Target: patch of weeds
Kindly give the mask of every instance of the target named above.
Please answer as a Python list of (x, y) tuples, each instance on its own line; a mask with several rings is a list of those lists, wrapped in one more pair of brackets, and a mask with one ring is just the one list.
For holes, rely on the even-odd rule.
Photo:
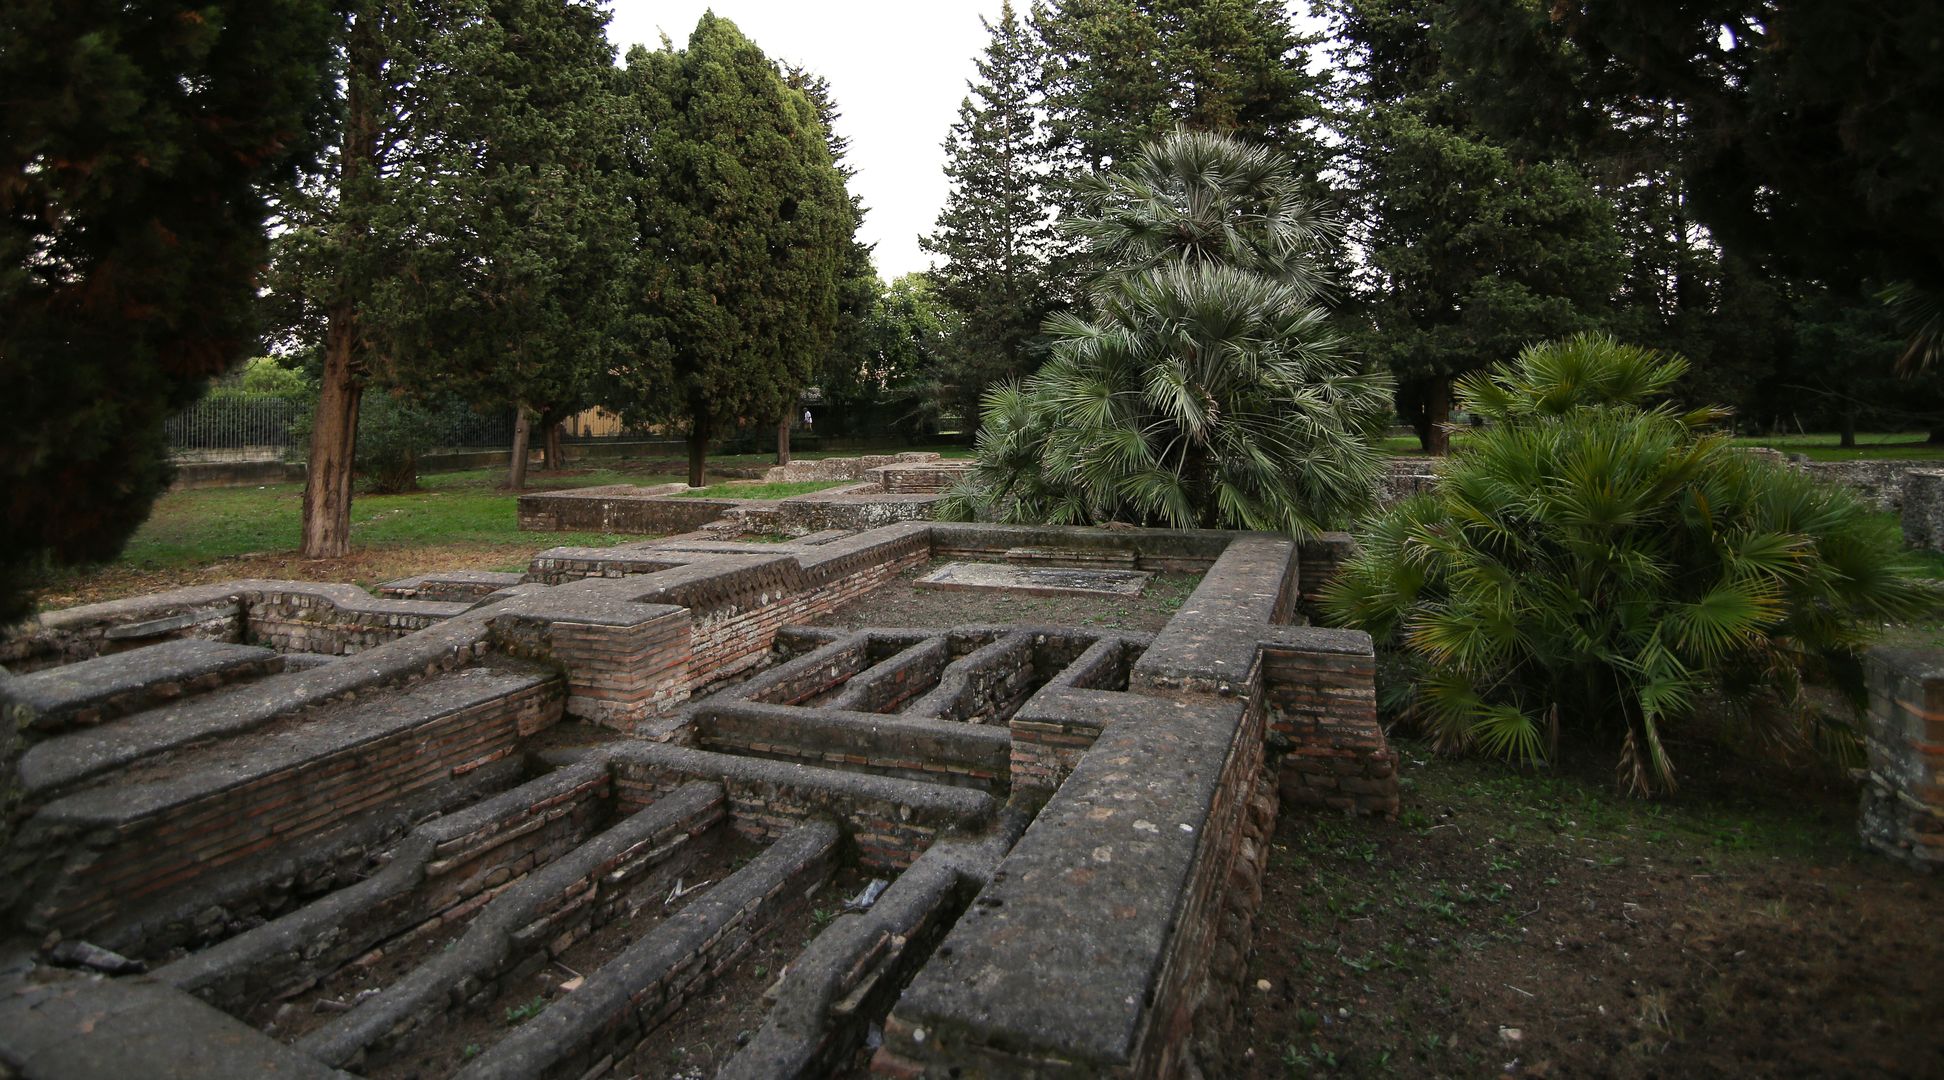
[(508, 1007), (504, 1013), (504, 1021), (508, 1026), (516, 1025), (537, 1015), (546, 1008), (548, 1002), (544, 996), (537, 996), (522, 1005)]

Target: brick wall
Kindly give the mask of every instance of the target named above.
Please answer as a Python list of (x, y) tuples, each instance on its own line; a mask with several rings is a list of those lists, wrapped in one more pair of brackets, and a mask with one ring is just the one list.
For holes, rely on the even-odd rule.
[(1263, 652), (1265, 696), (1269, 712), (1268, 731), (1273, 753), (1278, 757), (1281, 801), (1392, 819), (1398, 812), (1397, 759), (1377, 719), (1374, 683), (1375, 660), (1369, 638), (1358, 632), (1292, 627)]
[(878, 870), (899, 870), (909, 865), (942, 831), (978, 828), (990, 821), (996, 807), (992, 797), (982, 792), (871, 775), (802, 766), (656, 744), (638, 744), (619, 748), (612, 754), (617, 796), (622, 807), (647, 806), (665, 792), (696, 778), (718, 780), (727, 792), (734, 828), (750, 838), (771, 843), (805, 821), (824, 815), (844, 822), (861, 865)]
[(575, 531), (651, 535), (688, 532), (718, 518), (737, 503), (727, 500), (658, 497), (649, 490), (625, 484), (601, 487), (521, 495), (518, 504), (519, 528), (529, 531)]
[(23, 828), (4, 868), (9, 876), (38, 883), (28, 894), (36, 898), (24, 921), (33, 928), (83, 929), (114, 913), (198, 881), (238, 860), (299, 841), (425, 788), (459, 777), (513, 753), (519, 739), (551, 724), (561, 714), (559, 683), (530, 678), (511, 687), (496, 679), (455, 708), (449, 688), (419, 697), (411, 690), (390, 702), (397, 710), (381, 722), (301, 732), (203, 770), (162, 780), (127, 782), (51, 802)]
[(375, 946), (397, 951), (441, 930), (450, 933), (507, 884), (575, 848), (609, 820), (611, 805), (611, 780), (603, 762), (592, 762), (558, 771), (417, 827), (390, 853), (381, 870), (296, 911), (158, 969), (156, 978), (229, 1011), (243, 1010), (326, 976), (353, 960), (376, 961)]

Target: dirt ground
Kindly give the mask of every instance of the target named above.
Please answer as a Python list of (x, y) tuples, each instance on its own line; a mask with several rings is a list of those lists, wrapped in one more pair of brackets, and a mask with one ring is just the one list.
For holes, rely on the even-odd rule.
[(949, 627), (984, 624), (1025, 623), (1072, 627), (1097, 627), (1137, 631), (1157, 631), (1176, 613), (1201, 579), (1201, 574), (1156, 574), (1139, 597), (1047, 597), (1000, 591), (938, 590), (915, 588), (915, 580), (943, 564), (931, 561), (908, 570), (881, 587), (814, 621), (814, 625), (852, 627)]
[(1682, 749), (1692, 778), (1727, 770), (1733, 779), (1704, 786), (1695, 779), (1669, 804), (1621, 800), (1591, 763), (1574, 778), (1523, 776), (1501, 765), (1436, 758), (1423, 746), (1403, 744), (1403, 813), (1396, 824), (1356, 821), (1294, 808), (1284, 813), (1273, 846), (1255, 947), (1221, 1076), (1937, 1077), (1944, 1068), (1944, 876), (1922, 874), (1862, 850), (1854, 834), (1855, 792), (1850, 786), (1706, 760), (1701, 748)]
[(615, 1065), (608, 1075), (614, 1078), (700, 1080), (710, 1077), (763, 1025), (771, 1004), (764, 994), (780, 977), (783, 970), (843, 908), (844, 901), (861, 890), (872, 876), (853, 867), (840, 869), (810, 896), (786, 909), (710, 988), (664, 1024)]

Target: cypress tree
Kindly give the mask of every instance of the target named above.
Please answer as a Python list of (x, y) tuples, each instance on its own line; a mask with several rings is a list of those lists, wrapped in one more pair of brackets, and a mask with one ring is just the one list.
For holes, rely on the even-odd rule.
[(581, 408), (591, 395), (591, 378), (620, 360), (625, 334), (619, 325), (627, 261), (633, 257), (614, 146), (613, 51), (603, 32), (608, 16), (593, 3), (574, 0), (493, 0), (456, 11), (428, 42), (417, 96), (430, 106), (412, 122), (412, 151), (392, 176), (395, 230), (414, 239), (374, 300), (372, 333), (385, 344), (390, 381), (424, 396), (454, 396), (483, 410), (512, 406), (518, 411), (508, 486), (524, 486), (529, 419), (538, 416), (543, 430)]
[[(843, 254), (837, 289), (837, 315), (829, 350), (815, 362), (814, 376), (821, 385), (851, 381), (867, 347), (868, 326), (882, 288), (873, 263), (873, 246), (856, 237), (868, 210), (859, 194), (849, 194), (851, 232)], [(826, 78), (790, 65), (785, 72), (786, 84), (802, 93), (812, 105), (823, 128), (832, 163), (847, 189), (856, 170), (846, 162), (850, 139), (838, 133), (836, 124), (842, 116)], [(777, 464), (789, 464), (789, 428), (795, 413), (794, 401), (779, 420), (777, 435)]]
[(7, 525), (0, 533), (0, 622), (24, 614), (30, 579), (46, 561), (69, 564), (112, 558), (143, 519), (170, 477), (163, 423), (255, 347), (254, 294), (266, 253), (267, 189), (293, 180), (296, 168), (314, 157), (330, 73), (330, 5), (320, 0), (149, 0), (87, 5), (38, 0), (10, 0), (0, 24), (0, 76), (7, 88), (0, 126), (0, 372), (14, 404), (0, 444), (0, 487)]
[(635, 378), (620, 381), (622, 412), (679, 419), (687, 428), (690, 484), (701, 487), (708, 443), (719, 432), (738, 421), (771, 420), (793, 405), (820, 358), (830, 350), (836, 324), (838, 284), (852, 233), (851, 206), (811, 101), (785, 85), (774, 64), (729, 21), (705, 13), (684, 50), (631, 51), (628, 82), (642, 140), (630, 152), (640, 224), (651, 247), (639, 264), (632, 300), (658, 329), (673, 366), (674, 391), (659, 400)]

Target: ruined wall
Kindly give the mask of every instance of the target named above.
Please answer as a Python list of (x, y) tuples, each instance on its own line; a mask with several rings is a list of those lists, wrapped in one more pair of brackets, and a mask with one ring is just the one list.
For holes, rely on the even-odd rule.
[(659, 497), (662, 490), (625, 485), (612, 485), (599, 487), (521, 495), (518, 501), (518, 528), (528, 531), (570, 531), (654, 535), (692, 531), (720, 517), (736, 503), (730, 500)]
[(1866, 658), (1869, 698), (1866, 735), (1867, 773), (1859, 814), (1859, 833), (1865, 844), (1887, 855), (1923, 867), (1944, 867), (1944, 651), (1883, 648), (1873, 649)]
[(1268, 734), (1278, 766), (1281, 799), (1285, 802), (1390, 819), (1398, 813), (1397, 757), (1377, 719), (1374, 684), (1375, 658), (1370, 638), (1361, 632), (1304, 628), (1287, 631), (1266, 645), (1263, 655), (1265, 694), (1269, 710)]
[(1925, 550), (1944, 551), (1944, 469), (1913, 469), (1903, 473), (1901, 491), (1901, 515), (1903, 538), (1907, 547)]
[(940, 454), (927, 451), (914, 451), (883, 455), (865, 455), (857, 457), (833, 457), (793, 460), (788, 464), (769, 468), (762, 478), (768, 483), (801, 482), (867, 479), (870, 471), (890, 466), (909, 466), (939, 462)]

